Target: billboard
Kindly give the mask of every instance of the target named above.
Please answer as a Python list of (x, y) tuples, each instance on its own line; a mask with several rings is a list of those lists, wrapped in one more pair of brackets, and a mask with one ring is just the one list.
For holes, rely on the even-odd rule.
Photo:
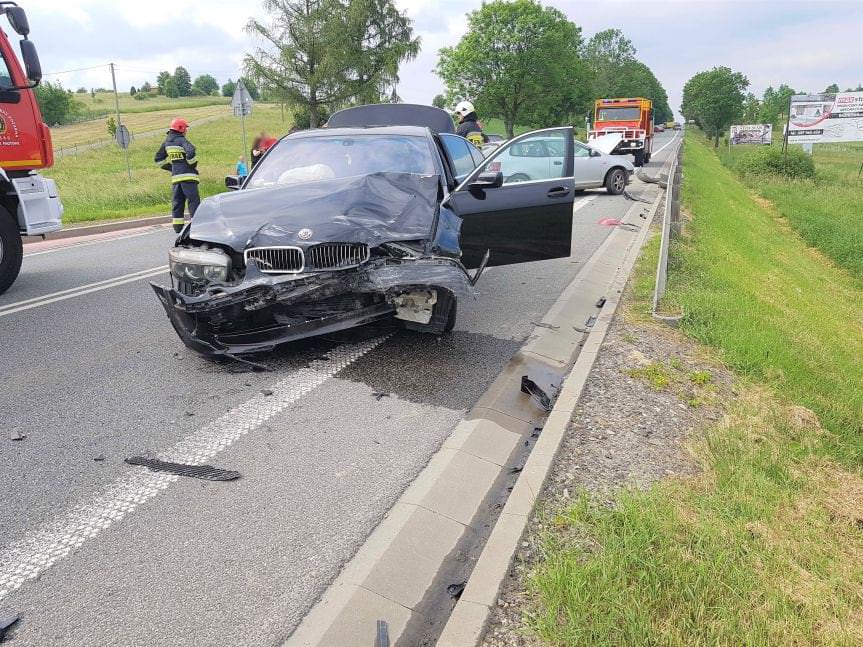
[(793, 144), (804, 143), (823, 143), (863, 141), (863, 92), (846, 92), (833, 94), (795, 95), (791, 97), (789, 125), (788, 130), (788, 142)]
[(730, 132), (730, 142), (733, 145), (748, 144), (755, 144), (768, 145), (772, 143), (772, 124), (746, 124), (744, 125), (732, 125)]

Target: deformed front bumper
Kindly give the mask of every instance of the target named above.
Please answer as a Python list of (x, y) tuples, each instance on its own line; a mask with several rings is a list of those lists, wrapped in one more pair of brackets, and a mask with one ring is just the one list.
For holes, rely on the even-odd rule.
[[(171, 323), (185, 345), (203, 355), (215, 357), (272, 351), (278, 345), (310, 337), (328, 334), (390, 318), (397, 312), (391, 297), (409, 288), (426, 287), (449, 290), (454, 296), (475, 295), (474, 289), (463, 267), (455, 260), (443, 258), (423, 258), (395, 263), (379, 262), (348, 270), (304, 275), (264, 275), (251, 263), (243, 281), (235, 286), (213, 285), (201, 295), (191, 296), (174, 289), (150, 283)], [(305, 317), (290, 316), (297, 310), (305, 312)]]

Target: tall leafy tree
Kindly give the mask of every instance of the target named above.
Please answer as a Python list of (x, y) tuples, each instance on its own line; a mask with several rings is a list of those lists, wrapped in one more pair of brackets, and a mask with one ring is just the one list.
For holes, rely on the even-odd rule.
[(82, 109), (82, 104), (74, 99), (72, 92), (65, 89), (58, 83), (42, 82), (35, 90), (36, 99), (45, 122), (50, 125), (67, 123), (75, 117)]
[(191, 77), (187, 69), (179, 65), (175, 70), (175, 71), (172, 77), (177, 90), (178, 96), (187, 96), (191, 95), (192, 85)]
[(824, 93), (833, 93), (831, 94), (839, 93), (840, 91), (838, 84), (834, 83), (829, 85), (825, 88)]
[(219, 85), (216, 79), (212, 76), (208, 74), (204, 74), (197, 77), (192, 84), (193, 89), (204, 95), (209, 95), (218, 94), (219, 90)]
[(432, 103), (433, 106), (443, 109), (446, 107), (447, 103), (446, 97), (442, 94), (438, 94), (433, 98)]
[(781, 84), (777, 90), (770, 86), (764, 92), (759, 115), (761, 122), (775, 124), (784, 123), (787, 117), (791, 96), (799, 93), (786, 84)]
[(221, 89), (221, 93), (223, 97), (232, 97), (236, 89), (236, 82), (229, 78), (226, 83), (222, 85)]
[(167, 71), (163, 71), (158, 74), (157, 81), (158, 94), (166, 94), (165, 89), (167, 81), (172, 78), (171, 73)]
[(746, 90), (750, 84), (745, 76), (726, 67), (716, 67), (708, 71), (700, 72), (688, 80), (684, 87), (681, 111), (687, 119), (694, 119), (707, 135), (714, 139), (714, 146), (718, 148), (720, 136), (725, 133), (730, 126), (742, 117)]
[(515, 124), (563, 122), (585, 98), (584, 69), (580, 58), (581, 30), (560, 11), (531, 0), (495, 0), (468, 14), (468, 32), (455, 47), (440, 49), (437, 73), (447, 86), (449, 100), (471, 99), (477, 107), (480, 116), (502, 118), (508, 135), (512, 138)]
[(283, 97), (298, 107), (298, 111), (308, 115), (310, 127), (318, 127), (322, 110), (329, 111), (354, 100), (379, 102), (397, 81), (399, 63), (417, 54), (420, 42), (414, 37), (411, 21), (396, 8), (393, 0), (264, 0), (264, 7), (271, 20), (266, 24), (253, 19), (248, 25), (249, 32), (260, 39), (264, 45), (245, 58), (245, 64), (251, 76), (265, 86), (268, 93)]

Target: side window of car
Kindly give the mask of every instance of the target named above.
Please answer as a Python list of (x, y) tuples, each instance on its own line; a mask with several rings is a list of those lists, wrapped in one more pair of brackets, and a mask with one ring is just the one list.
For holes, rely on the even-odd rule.
[(468, 142), (459, 136), (443, 134), (441, 139), (452, 162), (454, 167), (454, 174), (457, 179), (462, 179), (474, 169), (475, 165)]
[(574, 158), (585, 158), (590, 157), (590, 149), (587, 147), (580, 144), (576, 142), (574, 145)]
[(503, 173), (504, 184), (554, 179), (564, 177), (565, 167), (566, 131), (548, 131), (526, 137), (493, 155), (483, 168), (483, 173)]
[(485, 158), (481, 150), (471, 144), (469, 147), (470, 151), (473, 161), (474, 167), (478, 166), (483, 162)]

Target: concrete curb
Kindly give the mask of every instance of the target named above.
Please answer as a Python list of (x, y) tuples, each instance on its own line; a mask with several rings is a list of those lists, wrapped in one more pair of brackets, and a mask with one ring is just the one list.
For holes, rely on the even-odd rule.
[[(610, 303), (616, 303), (629, 270), (619, 279), (633, 246), (640, 247), (653, 213), (640, 220), (637, 214), (649, 208), (642, 203), (634, 203), (623, 219), (639, 228), (616, 228), (592, 255), (527, 340), (373, 532), (285, 644), (289, 647), (334, 646), (347, 647), (372, 645), (376, 620), (386, 620), (392, 645), (400, 639), (411, 641), (435, 624), (434, 617), (448, 613), (453, 603), (441, 592), (447, 587), (440, 581), (453, 573), (452, 556), (461, 556), (462, 582), (470, 573), (471, 547), (481, 545), (501, 505), (494, 505), (513, 478), (511, 468), (522, 464), (537, 428), (544, 427), (531, 453), (549, 454), (556, 433), (558, 442), (579, 396), (570, 389), (562, 391), (550, 413), (521, 391), (521, 378), (526, 375), (548, 393), (554, 393), (567, 374), (580, 347), (595, 356), (599, 346), (586, 332), (597, 325)], [(482, 573), (506, 569), (510, 559), (507, 545), (517, 540), (531, 510), (543, 477), (529, 459), (498, 520), (483, 552), (469, 580), (470, 598), (455, 607), (454, 623), (461, 627), (482, 627), (497, 590)]]
[(171, 222), (171, 216), (156, 216), (126, 220), (119, 220), (90, 225), (74, 226), (42, 236), (24, 236), (23, 241), (25, 245), (29, 243), (38, 242), (45, 240), (58, 240), (139, 228), (163, 224)]
[(629, 276), (645, 240), (662, 196), (661, 192), (651, 206), (650, 212), (617, 271), (609, 294), (554, 405), (535, 446), (529, 456), (495, 526), (490, 535), (461, 596), (437, 642), (437, 647), (475, 647), (482, 639), (491, 610), (496, 605), (500, 589), (534, 506), (552, 466), (582, 392), (599, 352)]

